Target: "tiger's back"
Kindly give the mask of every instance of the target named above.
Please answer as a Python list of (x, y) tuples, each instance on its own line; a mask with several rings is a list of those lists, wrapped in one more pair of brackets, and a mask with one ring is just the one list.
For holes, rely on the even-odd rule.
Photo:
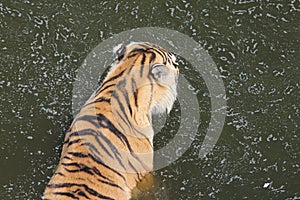
[(115, 49), (117, 60), (100, 87), (92, 95), (75, 118), (69, 130), (66, 134), (60, 161), (57, 169), (46, 188), (43, 199), (130, 199), (138, 184), (147, 180), (151, 186), (151, 178), (148, 174), (153, 170), (153, 132), (151, 118), (151, 113), (161, 113), (171, 109), (176, 97), (176, 89), (178, 74), (178, 70), (174, 55), (158, 46), (148, 43), (131, 43), (126, 46), (122, 45)]

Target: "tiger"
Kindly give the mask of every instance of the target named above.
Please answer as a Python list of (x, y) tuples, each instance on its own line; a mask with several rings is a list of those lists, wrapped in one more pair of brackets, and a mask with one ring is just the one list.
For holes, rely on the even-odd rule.
[(79, 111), (65, 135), (60, 160), (55, 172), (47, 185), (43, 195), (43, 200), (72, 199), (109, 199), (124, 200), (131, 199), (153, 185), (153, 141), (154, 133), (152, 125), (152, 117), (156, 114), (170, 112), (177, 97), (177, 89), (179, 69), (175, 54), (157, 45), (147, 42), (132, 42), (126, 45), (122, 43), (113, 49), (115, 56), (113, 63), (103, 82), (94, 92)]

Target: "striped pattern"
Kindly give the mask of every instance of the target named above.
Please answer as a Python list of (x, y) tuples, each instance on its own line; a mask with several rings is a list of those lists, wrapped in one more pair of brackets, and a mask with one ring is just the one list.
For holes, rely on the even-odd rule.
[(126, 46), (122, 45), (115, 50), (117, 60), (102, 84), (94, 93), (86, 103), (76, 117), (66, 135), (59, 165), (46, 188), (43, 199), (113, 199), (130, 199), (136, 191), (144, 190), (138, 187), (139, 183), (146, 181), (147, 188), (152, 186), (151, 172), (153, 168), (153, 147), (152, 143), (153, 133), (151, 119), (151, 113), (163, 112), (171, 108), (176, 98), (176, 89), (178, 74), (178, 67), (172, 54), (158, 46), (148, 43), (132, 43)]

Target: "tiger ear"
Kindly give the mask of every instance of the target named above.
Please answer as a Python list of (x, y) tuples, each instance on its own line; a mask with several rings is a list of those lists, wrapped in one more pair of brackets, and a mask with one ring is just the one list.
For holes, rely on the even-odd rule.
[(159, 81), (159, 82), (163, 83), (167, 82), (168, 78), (169, 78), (168, 76), (169, 70), (165, 65), (161, 64), (154, 64), (151, 68), (151, 73), (155, 80)]
[(119, 46), (114, 47), (113, 51), (117, 56), (117, 58), (119, 61), (123, 58), (126, 51), (126, 45), (122, 44), (117, 45)]

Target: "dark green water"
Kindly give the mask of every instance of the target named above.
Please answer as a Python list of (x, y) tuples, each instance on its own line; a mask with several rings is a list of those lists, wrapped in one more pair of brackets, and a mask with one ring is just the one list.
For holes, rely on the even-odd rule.
[[(224, 82), (227, 96), (228, 113), (223, 131), (219, 140), (213, 151), (204, 159), (198, 158), (199, 148), (204, 137), (210, 114), (207, 89), (204, 83), (187, 70), (182, 70), (197, 89), (197, 94), (201, 111), (201, 123), (198, 136), (184, 156), (171, 165), (156, 172), (163, 185), (161, 189), (169, 199), (300, 199), (300, 153), (299, 140), (300, 108), (299, 104), (300, 92), (300, 44), (299, 40), (300, 26), (300, 3), (296, 0), (272, 1), (268, 0), (194, 1), (92, 1), (43, 1), (39, 3), (30, 0), (18, 1), (9, 1), (5, 0), (0, 3), (0, 135), (0, 199), (40, 199), (43, 190), (58, 162), (64, 133), (72, 121), (72, 84), (75, 80), (76, 72), (90, 51), (104, 40), (120, 32), (140, 27), (162, 27), (179, 31), (191, 37), (206, 49), (216, 64)], [(156, 137), (156, 146), (163, 146), (165, 137)]]

